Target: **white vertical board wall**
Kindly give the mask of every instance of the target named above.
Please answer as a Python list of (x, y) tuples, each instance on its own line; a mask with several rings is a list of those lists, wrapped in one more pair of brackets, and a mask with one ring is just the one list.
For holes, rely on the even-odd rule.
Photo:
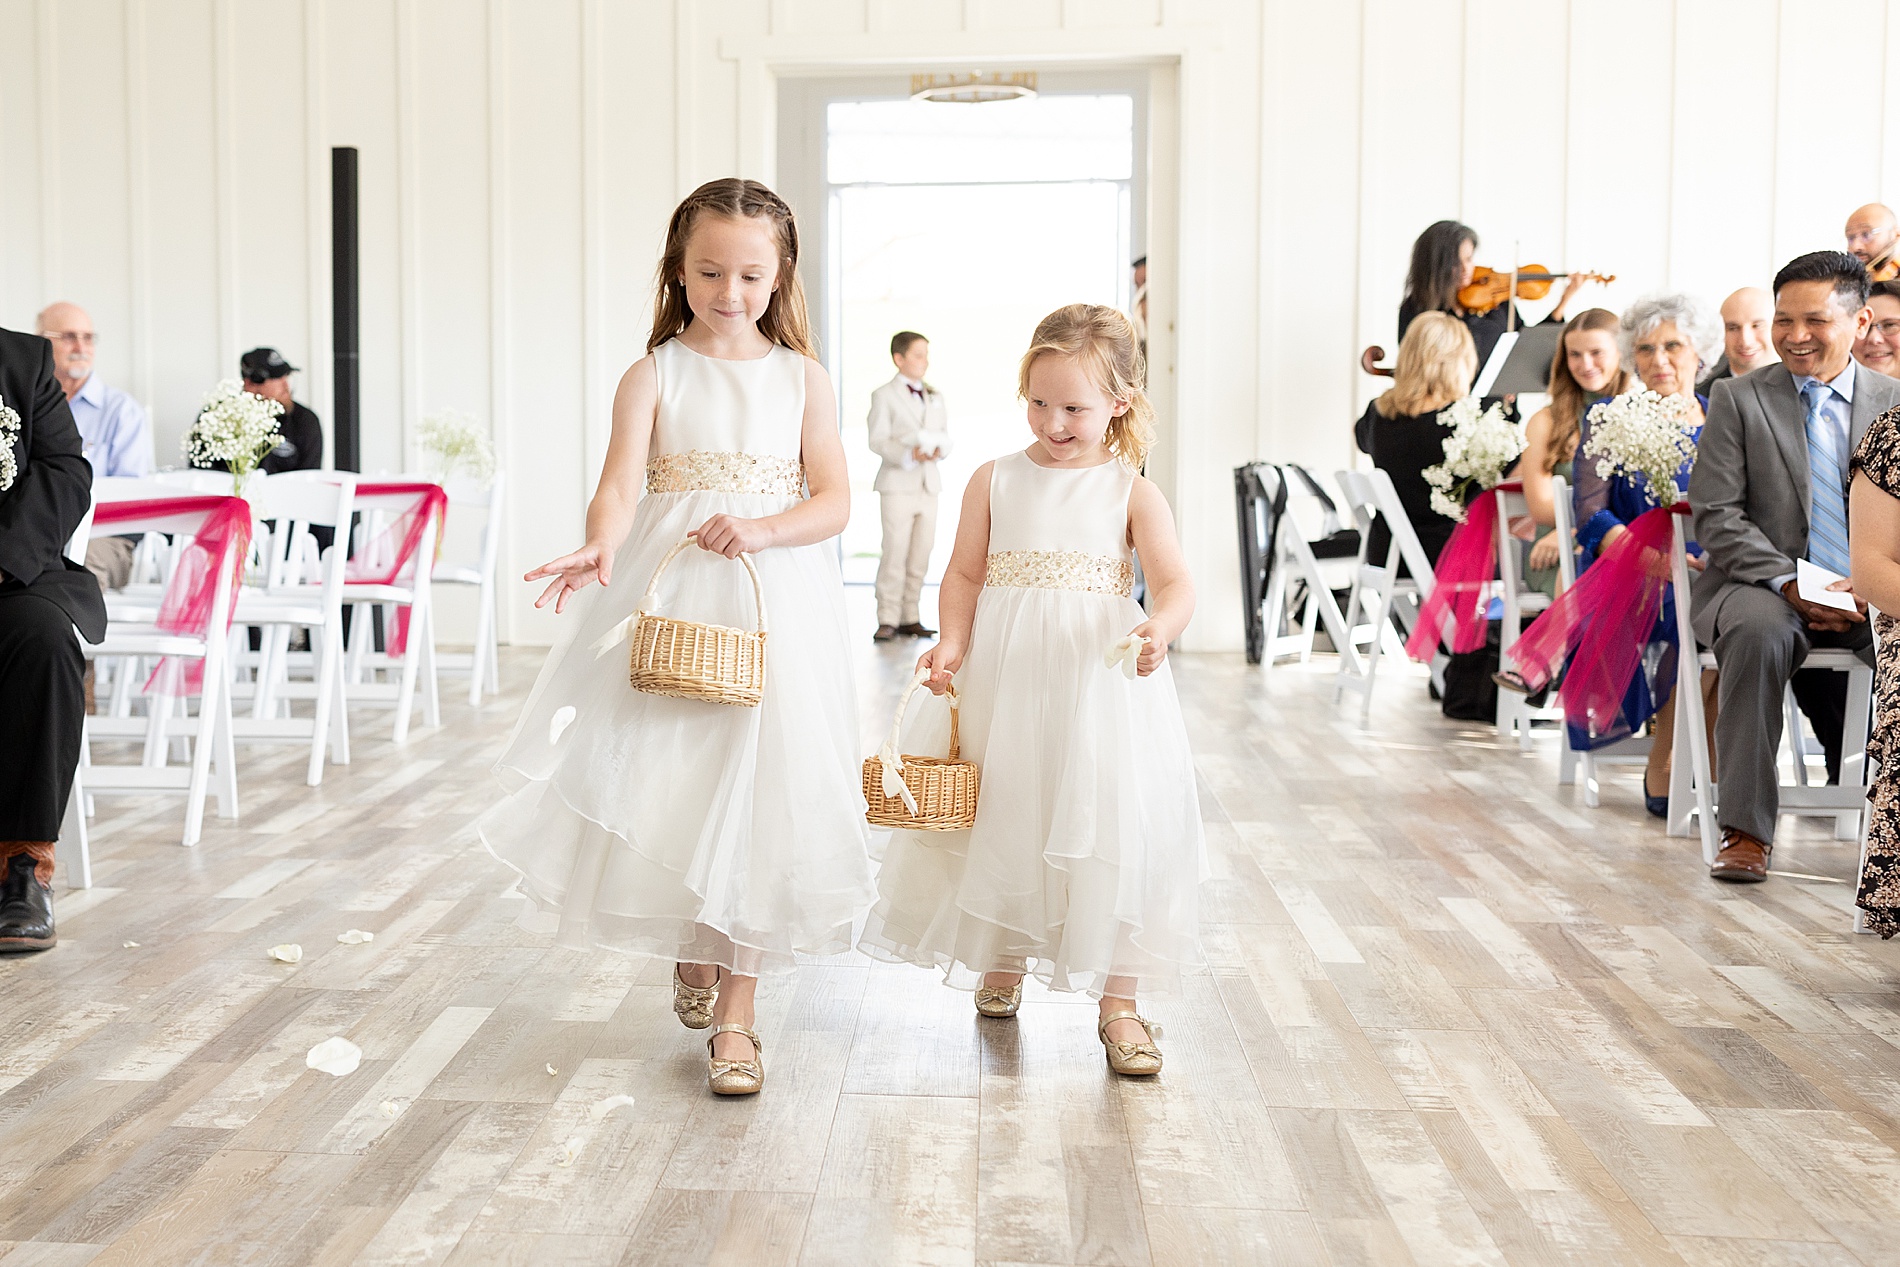
[[(1098, 49), (1149, 30), (1180, 37), (1179, 128), (1154, 138), (1181, 173), (1173, 305), (1177, 412), (1169, 482), (1203, 598), (1190, 646), (1237, 646), (1230, 467), (1254, 456), (1300, 459), (1325, 471), (1350, 459), (1349, 424), (1377, 386), (1355, 369), (1362, 345), (1391, 342), (1410, 239), (1430, 220), (1456, 216), (1480, 230), (1484, 262), (1505, 264), (1514, 239), (1529, 259), (1618, 273), (1606, 307), (1667, 285), (1718, 298), (1803, 250), (1838, 245), (1845, 212), (1868, 199), (1900, 200), (1900, 0), (863, 0), (0, 0), (0, 324), (21, 329), (52, 298), (84, 302), (100, 327), (100, 370), (154, 409), (160, 461), (171, 460), (198, 399), (246, 347), (269, 342), (307, 369), (299, 390), (329, 420), (328, 147), (354, 144), (361, 153), (364, 451), (367, 468), (403, 468), (420, 413), (451, 407), (491, 422), (514, 485), (503, 567), (511, 576), (578, 541), (620, 371), (643, 351), (653, 265), (666, 215), (680, 194), (712, 175), (768, 173), (772, 101), (729, 54), (734, 41), (882, 39), (898, 65), (958, 65), (984, 43), (1043, 31)], [(512, 641), (548, 642), (556, 626), (511, 584), (502, 629)]]

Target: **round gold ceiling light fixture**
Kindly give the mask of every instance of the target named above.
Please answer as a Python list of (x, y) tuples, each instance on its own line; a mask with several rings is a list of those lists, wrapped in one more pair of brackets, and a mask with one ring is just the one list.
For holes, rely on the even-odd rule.
[(911, 76), (911, 100), (969, 104), (1034, 98), (1037, 94), (1037, 76), (1035, 72), (999, 73), (974, 70), (968, 73), (920, 74)]

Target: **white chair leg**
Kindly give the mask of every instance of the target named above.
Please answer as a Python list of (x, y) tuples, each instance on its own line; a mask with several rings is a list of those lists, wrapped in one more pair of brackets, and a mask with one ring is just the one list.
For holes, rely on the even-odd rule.
[(495, 597), (491, 589), (484, 599), (484, 610), (487, 615), (487, 621), (485, 638), (486, 656), (487, 688), (490, 694), (500, 695), (499, 666), (498, 617), (495, 607)]
[[(1872, 686), (1872, 670), (1858, 665), (1849, 672), (1848, 694), (1841, 745), (1839, 786), (1843, 788), (1866, 788), (1866, 742)], [(1835, 817), (1835, 839), (1844, 841), (1861, 838), (1865, 802), (1864, 797), (1860, 803), (1863, 808), (1843, 812)]]
[(312, 627), (309, 636), (317, 668), (311, 744), (306, 773), (306, 786), (316, 787), (321, 784), (331, 721), (332, 708), (340, 669), (335, 641), (324, 632)]
[(439, 682), (432, 601), (424, 603), (420, 611), (412, 611), (410, 649), (420, 653), (419, 669), (423, 694), (425, 724), (439, 729), (441, 722)]
[[(220, 691), (215, 715), (216, 719), (213, 781), (217, 800), (217, 814), (220, 819), (235, 820), (239, 815), (235, 753), (235, 732), (231, 692), (227, 688)], [(203, 735), (201, 726), (201, 745), (214, 742), (212, 738)]]
[(1268, 590), (1262, 605), (1262, 619), (1265, 624), (1265, 648), (1261, 666), (1263, 674), (1270, 674), (1275, 666), (1275, 647), (1279, 637), (1284, 610), (1286, 586), (1285, 576), (1291, 562), (1276, 552)]
[(489, 643), (492, 637), (493, 613), (487, 588), (484, 584), (478, 591), (477, 625), (471, 656), (468, 702), (471, 707), (480, 707), (484, 687), (492, 670), (492, 655)]
[(1577, 754), (1582, 775), (1583, 797), (1585, 806), (1589, 808), (1599, 807), (1600, 792), (1597, 765), (1593, 752), (1588, 751)]
[(1784, 724), (1788, 745), (1792, 758), (1794, 785), (1801, 787), (1809, 786), (1810, 778), (1807, 762), (1808, 753), (1801, 715), (1790, 690), (1783, 690)]
[(76, 771), (71, 793), (67, 801), (56, 847), (56, 855), (68, 889), (86, 889), (92, 887), (88, 836), (83, 806), (84, 800), (83, 759)]
[(190, 777), (187, 792), (186, 816), (182, 844), (188, 847), (195, 846), (201, 837), (206, 797), (209, 788), (210, 762), (214, 748), (217, 701), (223, 685), (208, 671), (205, 676), (200, 708), (200, 721), (198, 741), (193, 747)]
[(1319, 622), (1320, 607), (1317, 594), (1309, 593), (1302, 619), (1302, 641), (1299, 661), (1303, 666), (1310, 663), (1314, 647), (1317, 627)]
[(401, 670), (396, 703), (396, 715), (393, 732), (393, 741), (399, 745), (407, 742), (415, 699), (420, 658), (415, 637), (421, 632), (413, 626), (417, 623), (412, 621), (410, 636), (401, 664)]
[(1579, 755), (1570, 747), (1566, 730), (1559, 752), (1559, 786), (1573, 786), (1577, 780), (1578, 759)]

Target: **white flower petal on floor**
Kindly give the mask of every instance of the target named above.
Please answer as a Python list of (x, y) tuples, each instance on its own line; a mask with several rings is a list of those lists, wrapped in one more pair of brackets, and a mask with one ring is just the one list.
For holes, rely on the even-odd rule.
[(338, 935), (337, 940), (340, 944), (351, 945), (359, 945), (373, 941), (374, 934), (361, 930), (352, 929)]
[(563, 1168), (571, 1166), (578, 1157), (584, 1146), (585, 1141), (583, 1136), (577, 1135), (568, 1138), (562, 1145), (557, 1155), (556, 1165)]
[(271, 948), (267, 952), (268, 957), (284, 963), (293, 964), (300, 962), (303, 955), (301, 946), (297, 944), (282, 944)]
[(549, 741), (551, 745), (558, 742), (562, 734), (575, 718), (577, 711), (572, 705), (560, 707), (550, 719), (549, 728)]
[(552, 1063), (548, 1063), (545, 1067), (546, 1071), (549, 1076), (558, 1076), (558, 1069)]
[(636, 1105), (636, 1099), (630, 1095), (620, 1094), (603, 1098), (595, 1103), (590, 1110), (590, 1121), (597, 1122), (619, 1108)]
[(385, 1099), (380, 1106), (380, 1110), (385, 1117), (396, 1118), (402, 1111), (403, 1105), (396, 1099)]
[(141, 944), (135, 941), (128, 940), (122, 943), (122, 948), (129, 949), (136, 948), (140, 948)]
[(345, 1076), (355, 1071), (361, 1063), (362, 1053), (360, 1047), (344, 1038), (338, 1036), (330, 1038), (310, 1049), (306, 1059), (306, 1067), (338, 1077)]

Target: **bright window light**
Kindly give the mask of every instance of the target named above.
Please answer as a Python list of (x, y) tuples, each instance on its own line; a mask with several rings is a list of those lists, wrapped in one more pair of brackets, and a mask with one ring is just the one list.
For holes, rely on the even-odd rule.
[(832, 102), (828, 108), (827, 174), (831, 184), (980, 183), (1098, 180), (1127, 181), (1132, 173), (1133, 98), (1127, 95), (1060, 95), (1013, 101), (970, 104), (894, 101)]

